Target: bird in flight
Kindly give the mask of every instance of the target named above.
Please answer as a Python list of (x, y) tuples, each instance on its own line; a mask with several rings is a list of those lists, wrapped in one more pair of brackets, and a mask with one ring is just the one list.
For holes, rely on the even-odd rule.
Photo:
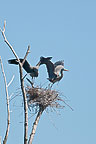
[[(33, 78), (32, 79), (35, 77), (38, 77), (39, 72), (38, 71), (40, 65), (40, 61), (38, 62), (36, 66), (32, 67), (28, 62), (26, 59), (23, 65), (24, 70), (29, 74), (31, 74), (29, 75)], [(12, 59), (8, 60), (9, 65), (10, 64), (14, 64), (18, 65), (19, 64), (17, 59)], [(23, 59), (21, 58), (19, 59), (22, 64)]]
[(64, 68), (64, 61), (62, 60), (63, 61), (58, 61), (53, 64), (50, 60), (53, 58), (51, 57), (46, 58), (44, 57), (40, 57), (40, 65), (45, 64), (47, 68), (49, 78), (47, 79), (53, 84), (56, 82), (61, 80), (63, 76), (63, 71), (68, 71), (68, 70)]

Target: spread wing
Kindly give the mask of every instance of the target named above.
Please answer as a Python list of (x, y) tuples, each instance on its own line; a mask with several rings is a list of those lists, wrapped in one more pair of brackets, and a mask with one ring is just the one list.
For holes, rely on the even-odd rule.
[[(26, 59), (23, 65), (23, 67), (27, 73), (30, 73), (32, 68), (28, 62)], [(8, 60), (9, 65), (10, 64), (14, 64), (18, 65), (18, 63), (17, 59), (10, 59), (12, 60)], [(20, 59), (20, 62), (24, 61), (22, 60), (24, 59)]]
[(50, 61), (49, 60), (46, 64), (47, 69), (49, 77), (49, 78), (53, 77), (54, 73), (54, 64)]
[(33, 68), (33, 66), (32, 68), (26, 59), (23, 65), (23, 67), (27, 73), (31, 73), (31, 72)]
[(49, 78), (53, 78), (54, 76), (54, 65), (50, 60), (53, 58), (51, 57), (46, 57), (48, 58), (42, 57), (40, 57), (41, 64), (39, 65), (45, 64), (47, 68), (47, 73), (48, 71)]
[(60, 65), (64, 66), (64, 60), (60, 60), (62, 61), (58, 61), (54, 63), (54, 65), (55, 69), (58, 65)]

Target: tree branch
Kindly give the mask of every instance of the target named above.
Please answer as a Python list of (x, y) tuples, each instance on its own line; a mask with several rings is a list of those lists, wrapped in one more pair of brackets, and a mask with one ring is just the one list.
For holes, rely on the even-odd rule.
[(11, 83), (12, 83), (14, 79), (14, 74), (11, 80), (7, 85), (7, 87), (9, 87)]
[(28, 48), (24, 58), (22, 62), (22, 67), (26, 59), (28, 54), (29, 54), (30, 50), (30, 45), (28, 45)]
[(1, 67), (4, 79), (5, 86), (6, 94), (7, 108), (7, 127), (5, 136), (3, 142), (3, 144), (6, 144), (8, 137), (10, 126), (10, 115), (9, 102), (9, 98), (7, 86), (6, 76), (5, 75), (2, 62), (1, 57), (0, 58)]
[[(26, 93), (24, 85), (24, 82), (22, 68), (22, 64), (19, 59), (16, 53), (13, 48), (10, 44), (6, 38), (4, 31), (5, 33), (5, 23), (7, 22), (4, 22), (4, 26), (2, 31), (1, 27), (0, 30), (3, 36), (5, 42), (9, 47), (14, 55), (18, 61), (19, 65), (20, 76), (21, 88), (23, 96), (24, 106), (24, 144), (27, 144), (28, 136), (28, 109), (27, 100)], [(25, 61), (27, 56), (29, 52), (29, 48), (30, 48), (29, 46), (26, 54), (24, 58), (24, 62)]]
[(2, 31), (1, 27), (0, 30), (4, 39), (5, 42), (9, 47), (18, 61), (20, 64), (20, 61), (13, 48), (9, 42), (8, 41), (6, 37), (4, 32), (5, 32), (6, 21), (4, 21), (4, 26)]
[(28, 144), (32, 144), (33, 139), (36, 132), (36, 129), (39, 122), (41, 116), (44, 110), (44, 108), (42, 107), (40, 107), (39, 111), (36, 118), (34, 123), (33, 124), (32, 131), (29, 138)]
[(20, 75), (21, 87), (21, 88), (23, 96), (24, 106), (24, 115), (25, 119), (24, 124), (24, 144), (27, 144), (28, 138), (28, 109), (27, 100), (26, 93), (24, 85), (23, 73), (22, 72), (22, 68), (19, 64)]

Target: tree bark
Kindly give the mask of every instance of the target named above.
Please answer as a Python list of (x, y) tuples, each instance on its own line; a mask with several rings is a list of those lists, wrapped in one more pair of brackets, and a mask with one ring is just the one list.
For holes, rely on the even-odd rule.
[(39, 111), (36, 118), (34, 123), (33, 124), (32, 131), (29, 138), (28, 144), (32, 144), (33, 139), (36, 132), (36, 129), (39, 122), (41, 116), (44, 110), (44, 108), (40, 107)]

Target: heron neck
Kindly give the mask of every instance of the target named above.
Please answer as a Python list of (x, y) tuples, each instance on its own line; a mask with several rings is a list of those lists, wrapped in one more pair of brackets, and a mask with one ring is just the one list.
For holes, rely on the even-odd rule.
[(61, 71), (61, 76), (60, 76), (62, 79), (63, 75), (63, 71)]

